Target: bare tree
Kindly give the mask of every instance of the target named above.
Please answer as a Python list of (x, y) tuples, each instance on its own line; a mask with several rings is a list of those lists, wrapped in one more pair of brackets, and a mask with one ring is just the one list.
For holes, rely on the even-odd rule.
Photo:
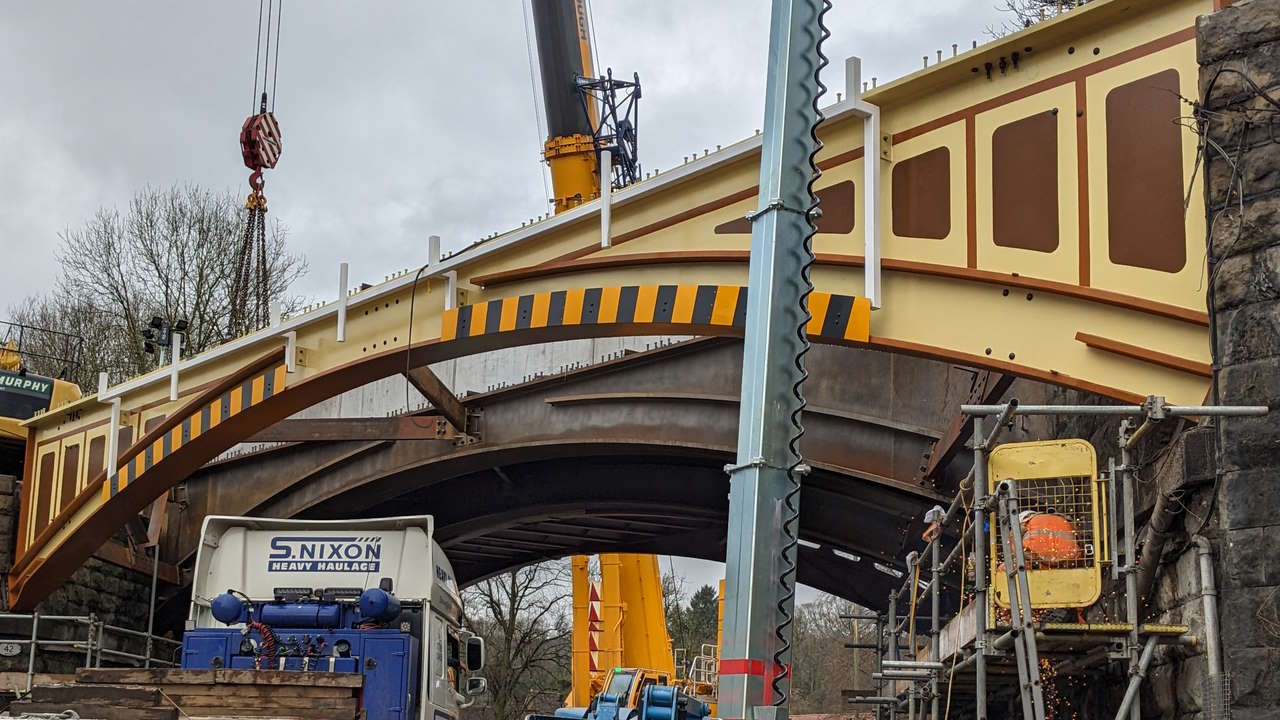
[[(62, 232), (58, 258), (62, 271), (54, 289), (42, 296), (28, 298), (10, 311), (15, 322), (84, 336), (86, 350), (69, 377), (84, 387), (94, 387), (98, 371), (108, 371), (114, 380), (149, 369), (155, 362), (144, 351), (138, 332), (152, 316), (189, 321), (183, 351), (193, 355), (225, 340), (232, 310), (230, 297), (245, 221), (243, 204), (228, 192), (216, 193), (191, 185), (160, 190), (148, 186), (136, 194), (125, 212), (103, 208), (80, 227)], [(305, 271), (305, 260), (287, 251), (287, 231), (277, 223), (268, 237), (269, 286), (265, 290), (269, 301), (281, 301), (285, 311), (301, 306), (300, 299), (287, 296), (287, 287)], [(30, 333), (24, 340), (24, 352), (34, 373), (58, 375), (63, 367), (40, 356), (58, 356), (66, 339), (53, 333)]]
[(471, 630), (485, 639), (487, 659), (485, 673), (488, 683), (488, 703), (491, 716), (497, 720), (519, 720), (534, 711), (551, 712), (561, 705), (570, 688), (570, 578), (568, 564), (563, 561), (552, 561), (502, 574), (468, 588), (464, 593), (468, 622)]
[[(869, 651), (846, 649), (844, 644), (853, 640), (853, 623), (840, 617), (864, 611), (851, 603), (829, 595), (823, 595), (818, 599), (797, 607), (792, 641), (793, 651), (793, 674), (791, 688), (791, 706), (795, 713), (846, 713), (842, 690), (871, 688), (871, 672), (874, 668), (874, 655)], [(874, 637), (873, 625), (867, 624), (860, 627), (860, 638), (865, 642)]]
[(685, 591), (686, 577), (675, 574), (674, 569), (662, 576), (663, 603), (668, 632), (674, 648), (686, 650), (686, 663), (700, 652), (703, 644), (713, 644), (717, 642), (719, 613), (717, 590), (709, 585), (703, 585), (690, 596)]
[(1088, 0), (1002, 0), (995, 10), (1006, 13), (1011, 17), (997, 25), (987, 27), (987, 34), (993, 37), (1000, 37), (1028, 27), (1034, 24), (1057, 16), (1085, 4)]

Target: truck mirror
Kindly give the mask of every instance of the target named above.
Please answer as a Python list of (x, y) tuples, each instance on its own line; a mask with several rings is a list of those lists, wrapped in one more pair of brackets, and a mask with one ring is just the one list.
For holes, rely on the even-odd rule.
[(487, 680), (483, 677), (468, 677), (466, 684), (466, 695), (472, 697), (478, 696), (484, 694), (487, 690)]
[(467, 669), (473, 672), (481, 670), (484, 664), (484, 642), (482, 637), (472, 636), (467, 640), (466, 653), (467, 651), (466, 659)]

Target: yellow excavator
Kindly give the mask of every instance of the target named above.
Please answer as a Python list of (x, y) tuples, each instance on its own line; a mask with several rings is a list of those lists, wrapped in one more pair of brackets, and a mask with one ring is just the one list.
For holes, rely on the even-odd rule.
[(36, 329), (10, 323), (9, 328), (9, 339), (0, 346), (0, 474), (21, 476), (28, 433), (20, 424), (40, 412), (81, 398), (81, 389), (75, 384), (66, 380), (39, 375), (27, 370), (20, 341), (12, 335), (22, 336), (24, 330)]

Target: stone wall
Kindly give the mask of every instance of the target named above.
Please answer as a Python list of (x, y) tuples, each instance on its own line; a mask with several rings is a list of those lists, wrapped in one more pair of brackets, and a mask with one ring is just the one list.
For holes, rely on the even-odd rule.
[(7, 608), (8, 584), (8, 572), (12, 566), (15, 548), (15, 540), (18, 509), (17, 494), (18, 480), (10, 475), (0, 475), (0, 599), (0, 608)]
[[(1183, 493), (1177, 501), (1170, 501), (1170, 507), (1178, 511), (1168, 542), (1162, 549), (1159, 572), (1144, 605), (1142, 622), (1161, 624), (1186, 624), (1199, 642), (1195, 647), (1168, 645), (1159, 646), (1141, 693), (1143, 717), (1192, 719), (1203, 717), (1206, 701), (1207, 657), (1205, 653), (1203, 599), (1196, 548), (1189, 541), (1211, 509), (1213, 493), (1214, 429), (1210, 426), (1191, 426), (1183, 430), (1164, 448), (1139, 444), (1137, 457), (1156, 457), (1139, 470), (1135, 484), (1141, 523), (1149, 515), (1160, 494)], [(1139, 559), (1154, 551), (1148, 527), (1140, 527)]]
[(1198, 21), (1201, 97), (1206, 111), (1203, 132), (1223, 150), (1208, 152), (1205, 167), (1209, 220), (1209, 307), (1214, 329), (1214, 355), (1221, 404), (1268, 404), (1274, 411), (1266, 418), (1229, 420), (1222, 422), (1220, 470), (1214, 526), (1226, 667), (1231, 676), (1232, 716), (1238, 720), (1277, 716), (1280, 698), (1280, 618), (1277, 614), (1277, 590), (1280, 586), (1280, 553), (1275, 549), (1280, 532), (1280, 408), (1280, 0), (1244, 0)]
[[(39, 605), (40, 614), (85, 616), (93, 614), (109, 625), (144, 631), (147, 623), (150, 577), (92, 557), (60, 588)], [(0, 476), (0, 591), (0, 610), (8, 610), (7, 578), (15, 550), (17, 519), (20, 503), (21, 483), (11, 476)], [(84, 662), (84, 651), (48, 649), (38, 653), (36, 668), (38, 672), (69, 673)], [(46, 622), (41, 625), (41, 637), (47, 639), (84, 639), (87, 633), (86, 626), (57, 622)], [(0, 620), (0, 641), (7, 637), (29, 638), (31, 622)], [(139, 642), (119, 637), (109, 637), (104, 644), (108, 647), (141, 654), (144, 646)], [(0, 657), (0, 671), (27, 670), (26, 648), (16, 657)]]

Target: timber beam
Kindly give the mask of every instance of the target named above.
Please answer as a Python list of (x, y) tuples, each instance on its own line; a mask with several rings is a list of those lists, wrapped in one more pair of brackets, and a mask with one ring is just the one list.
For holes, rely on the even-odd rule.
[[(152, 560), (144, 553), (140, 553), (121, 543), (113, 540), (104, 543), (94, 555), (98, 559), (111, 564), (150, 576), (152, 572)], [(161, 561), (156, 569), (158, 580), (167, 584), (176, 586), (183, 584), (179, 569), (176, 565)]]
[(403, 373), (408, 380), (457, 431), (463, 433), (467, 432), (466, 421), (466, 409), (457, 397), (428, 366), (423, 365)]

